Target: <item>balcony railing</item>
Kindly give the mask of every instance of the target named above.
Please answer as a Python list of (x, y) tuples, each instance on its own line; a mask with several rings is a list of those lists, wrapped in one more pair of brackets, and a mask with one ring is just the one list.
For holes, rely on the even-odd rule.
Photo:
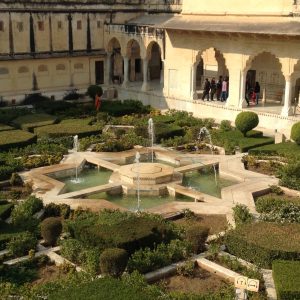
[(136, 35), (143, 36), (152, 37), (160, 39), (163, 39), (164, 35), (164, 31), (163, 29), (159, 29), (147, 26), (143, 26), (131, 24), (107, 24), (106, 26), (106, 30), (107, 32), (111, 32), (124, 33), (130, 35)]

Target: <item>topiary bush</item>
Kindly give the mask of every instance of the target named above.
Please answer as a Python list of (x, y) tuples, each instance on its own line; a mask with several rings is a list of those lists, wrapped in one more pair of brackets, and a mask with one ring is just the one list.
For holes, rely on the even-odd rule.
[(203, 226), (198, 224), (193, 224), (186, 229), (185, 236), (187, 241), (192, 245), (192, 249), (194, 253), (198, 253), (205, 250), (205, 242), (208, 236), (209, 230), (209, 228)]
[(46, 219), (41, 223), (41, 234), (46, 244), (53, 246), (56, 244), (57, 240), (60, 235), (62, 231), (62, 224), (60, 218), (51, 217)]
[(244, 136), (246, 136), (247, 132), (253, 129), (258, 126), (259, 122), (259, 119), (257, 114), (253, 112), (240, 112), (236, 118), (235, 123), (236, 127), (239, 131), (243, 133)]
[(295, 141), (299, 146), (300, 144), (300, 122), (297, 122), (299, 123), (295, 123), (292, 127), (291, 132), (291, 139)]
[(102, 88), (100, 87), (102, 86), (96, 85), (90, 85), (87, 90), (86, 94), (91, 98), (94, 99), (97, 94), (100, 96), (102, 96), (103, 92)]
[(250, 212), (248, 207), (245, 205), (241, 204), (237, 204), (233, 209), (234, 217), (234, 219), (236, 223), (236, 225), (239, 225), (253, 221), (254, 217), (253, 216)]
[(32, 233), (28, 232), (23, 232), (21, 233), (16, 235), (12, 237), (10, 241), (7, 244), (7, 249), (15, 256), (20, 256), (27, 255), (29, 250), (34, 249), (35, 249), (37, 244), (37, 240), (35, 236)]
[(103, 251), (100, 256), (100, 268), (102, 273), (113, 277), (117, 277), (121, 276), (125, 269), (127, 265), (128, 261), (128, 256), (127, 252), (123, 249), (117, 248), (108, 248)]

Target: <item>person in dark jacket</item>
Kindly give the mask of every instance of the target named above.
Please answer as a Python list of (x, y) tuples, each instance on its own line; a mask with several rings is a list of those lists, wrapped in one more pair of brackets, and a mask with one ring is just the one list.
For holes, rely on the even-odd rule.
[(255, 83), (254, 92), (256, 96), (256, 105), (258, 105), (258, 101), (260, 97), (260, 87), (259, 82), (257, 82)]
[(215, 79), (216, 78), (212, 78), (210, 85), (211, 85), (210, 96), (211, 101), (214, 101), (214, 96), (216, 92), (217, 88), (217, 87)]
[(202, 99), (202, 100), (206, 99), (204, 98), (207, 97), (207, 101), (209, 101), (209, 94), (211, 87), (211, 85), (207, 77), (205, 80), (204, 87), (204, 89)]

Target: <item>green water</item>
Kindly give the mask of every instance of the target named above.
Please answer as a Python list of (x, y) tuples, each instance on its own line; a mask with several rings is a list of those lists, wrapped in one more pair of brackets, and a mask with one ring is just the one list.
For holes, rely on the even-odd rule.
[(105, 169), (101, 168), (98, 172), (98, 168), (84, 168), (80, 173), (78, 176), (79, 180), (78, 184), (74, 182), (75, 177), (68, 177), (60, 179), (59, 180), (64, 183), (65, 183), (65, 193), (77, 191), (84, 189), (101, 185), (107, 184), (112, 173), (112, 171)]
[(237, 181), (230, 180), (219, 176), (219, 174), (217, 174), (217, 185), (216, 185), (214, 172), (213, 171), (205, 172), (193, 171), (185, 174), (183, 180), (182, 185), (186, 187), (190, 187), (193, 189), (203, 193), (206, 194), (219, 198), (221, 198), (221, 192), (222, 188), (223, 188), (233, 185), (237, 183)]
[[(106, 193), (94, 193), (96, 194), (89, 195), (88, 198), (91, 199), (104, 199), (109, 201), (117, 205), (128, 209), (132, 211), (138, 210), (137, 209), (137, 196), (135, 195), (110, 195)], [(140, 209), (143, 210), (152, 208), (161, 205), (173, 202), (174, 198), (170, 196), (166, 196), (162, 197), (158, 196), (141, 196), (140, 199), (141, 200), (140, 205)]]

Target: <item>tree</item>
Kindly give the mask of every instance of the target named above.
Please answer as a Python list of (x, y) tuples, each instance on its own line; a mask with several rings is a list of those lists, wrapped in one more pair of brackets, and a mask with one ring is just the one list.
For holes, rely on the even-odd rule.
[(41, 234), (44, 239), (46, 244), (53, 246), (56, 244), (57, 240), (60, 235), (62, 231), (62, 224), (60, 218), (51, 217), (46, 219), (41, 223)]
[(245, 136), (246, 136), (247, 132), (253, 129), (258, 126), (259, 122), (259, 119), (257, 114), (253, 112), (240, 112), (236, 118), (235, 123), (237, 129)]

